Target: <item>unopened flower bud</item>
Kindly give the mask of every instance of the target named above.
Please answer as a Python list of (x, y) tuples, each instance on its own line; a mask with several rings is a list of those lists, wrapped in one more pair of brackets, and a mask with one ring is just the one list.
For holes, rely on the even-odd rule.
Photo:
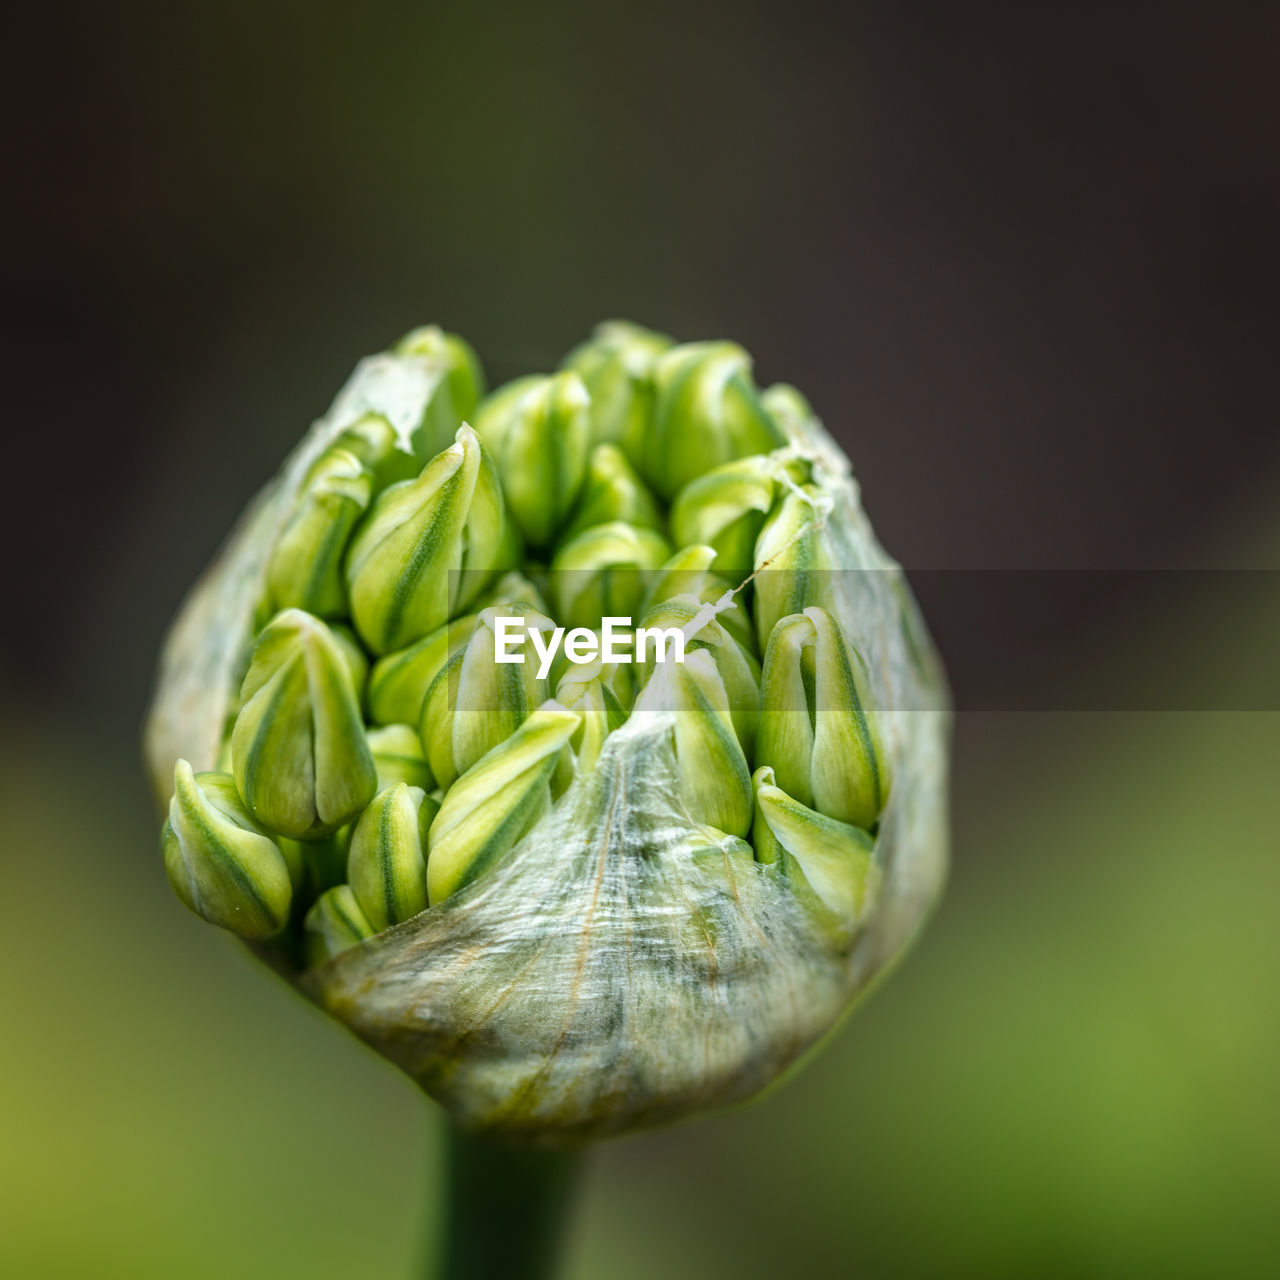
[(670, 338), (628, 322), (614, 321), (600, 324), (590, 339), (573, 350), (564, 361), (563, 368), (575, 370), (581, 377), (591, 397), (591, 442), (617, 444), (634, 460), (639, 457), (648, 428), (653, 404), (652, 369), (657, 358), (674, 344)]
[(750, 456), (722, 465), (690, 481), (677, 495), (671, 510), (671, 535), (678, 545), (710, 545), (716, 553), (713, 565), (717, 573), (735, 585), (741, 583), (754, 569), (756, 540), (774, 502), (777, 486), (778, 463), (765, 456)]
[(623, 451), (614, 444), (596, 444), (589, 457), (586, 476), (579, 499), (561, 537), (566, 539), (594, 526), (619, 521), (633, 526), (661, 531), (662, 520), (656, 500), (634, 470)]
[(646, 593), (646, 578), (669, 558), (672, 549), (663, 537), (655, 531), (617, 522), (591, 527), (562, 545), (552, 561), (552, 584), (558, 608), (558, 619), (568, 627), (599, 628), (604, 616), (635, 616)]
[(594, 766), (606, 738), (626, 721), (627, 711), (608, 684), (609, 668), (617, 668), (624, 664), (604, 664), (598, 659), (590, 663), (570, 664), (556, 685), (556, 700), (566, 708), (579, 714), (583, 721), (568, 742), (577, 771), (586, 771)]
[(780, 619), (814, 605), (826, 607), (831, 601), (831, 575), (834, 568), (825, 534), (830, 500), (813, 485), (788, 486), (761, 529), (755, 549), (755, 619), (761, 652), (765, 649), (772, 630)]
[(371, 650), (379, 654), (399, 649), (428, 634), (466, 606), (508, 562), (514, 548), (494, 467), (475, 432), (465, 425), (458, 430), (455, 443), (432, 459), (417, 479), (389, 487), (377, 499), (352, 540), (346, 566), (351, 612), (358, 633)]
[(681, 548), (652, 576), (645, 602), (645, 611), (662, 602), (684, 595), (691, 595), (700, 602), (717, 606), (717, 619), (749, 653), (756, 653), (756, 639), (753, 627), (728, 581), (710, 569), (717, 555), (712, 547), (704, 545), (689, 545)]
[(352, 530), (372, 497), (372, 477), (356, 456), (341, 448), (330, 448), (313, 465), (291, 515), (274, 544), (266, 567), (268, 593), (277, 608), (297, 607), (323, 617), (341, 617), (347, 611), (342, 569), (343, 559)]
[(773, 630), (765, 655), (761, 691), (762, 697), (756, 760), (774, 769), (778, 785), (795, 799), (845, 823), (871, 829), (887, 801), (890, 781), (888, 756), (884, 749), (869, 694), (866, 666), (830, 611), (812, 606), (802, 613), (783, 618)]
[(290, 868), (279, 846), (245, 809), (230, 775), (215, 773), (195, 774), (187, 760), (178, 760), (174, 776), (174, 791), (161, 840), (167, 875), (179, 898), (192, 910), (209, 921), (247, 938), (267, 938), (279, 933), (288, 920), (293, 890)]
[(485, 389), (485, 379), (478, 357), (472, 347), (457, 335), (446, 333), (437, 326), (431, 325), (412, 330), (394, 348), (397, 355), (420, 358), (427, 362), (436, 378), (433, 390), (426, 403), (422, 419), (412, 436), (414, 450), (419, 460), (431, 458), (447, 447), (462, 423), (472, 417)]
[(579, 726), (579, 715), (549, 701), (528, 717), (517, 731), (473, 765), (447, 792), (430, 831), (427, 879), (429, 901), (434, 904), (443, 901), (512, 849), (550, 806), (550, 781), (561, 750)]
[(785, 383), (776, 383), (764, 390), (761, 395), (762, 404), (789, 439), (803, 441), (806, 437), (806, 427), (817, 419), (807, 398), (795, 387)]
[(874, 860), (874, 842), (867, 832), (804, 806), (776, 785), (772, 769), (762, 765), (753, 776), (756, 793), (756, 817), (753, 835), (757, 857), (760, 862), (777, 865), (803, 901), (832, 914), (838, 926), (846, 931), (857, 924), (874, 898), (881, 874)]
[(417, 731), (414, 727), (401, 723), (370, 729), (367, 735), (370, 748), (377, 772), (379, 790), (400, 782), (429, 791), (434, 787), (435, 783)]
[(751, 374), (750, 356), (740, 347), (730, 342), (699, 342), (673, 347), (657, 360), (653, 372), (656, 393), (652, 423), (637, 463), (642, 474), (663, 498), (670, 500), (691, 480), (736, 458), (768, 452), (786, 443), (784, 435), (762, 404)]
[(387, 654), (375, 663), (369, 676), (367, 696), (370, 717), (375, 723), (385, 725), (400, 723), (414, 725), (418, 723), (427, 690), (452, 653), (467, 642), (474, 628), (476, 614), (469, 614), (452, 620), (406, 648)]
[(416, 915), (427, 906), (426, 871), (427, 830), (439, 807), (420, 788), (397, 783), (379, 792), (362, 814), (353, 832), (348, 859), (348, 879), (356, 899), (374, 930), (381, 930)]
[(305, 946), (307, 963), (312, 966), (320, 964), (373, 935), (376, 931), (361, 909), (349, 885), (342, 884), (329, 889), (318, 898), (305, 917)]
[[(548, 688), (532, 638), (532, 632), (551, 633), (555, 629), (552, 621), (527, 605), (510, 605), (483, 610), (477, 617), (470, 639), (455, 651), (433, 681), (424, 701), (418, 729), (433, 774), (440, 785), (448, 789), (457, 777), (514, 732), (535, 708), (547, 699)], [(522, 641), (523, 662), (498, 662), (497, 619), (520, 619), (520, 627), (504, 624), (505, 633)]]
[(326, 835), (359, 813), (376, 790), (376, 773), (345, 655), (329, 628), (317, 618), (300, 610), (285, 610), (259, 635), (241, 691), (241, 706), (231, 738), (236, 785), (253, 817), (272, 831), (302, 840)]

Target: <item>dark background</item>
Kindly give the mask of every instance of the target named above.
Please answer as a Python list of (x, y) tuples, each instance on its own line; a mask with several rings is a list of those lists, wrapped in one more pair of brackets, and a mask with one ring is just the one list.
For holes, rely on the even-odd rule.
[[(434, 1197), (420, 1102), (167, 901), (135, 747), (162, 628), (239, 511), (363, 356), (415, 324), (437, 321), (478, 345), (493, 380), (551, 365), (600, 318), (621, 314), (685, 338), (732, 336), (754, 352), (759, 379), (800, 385), (850, 454), (879, 535), (915, 578), (958, 695), (955, 880), (949, 902), (908, 967), (795, 1083), (755, 1110), (608, 1150), (591, 1185), (574, 1255), (578, 1275), (754, 1275), (848, 1260), (864, 1273), (1101, 1274), (1253, 1266), (1273, 1251), (1277, 1165), (1276, 860), (1275, 588), (1268, 572), (1235, 579), (1226, 595), (1202, 574), (1152, 594), (1129, 569), (1274, 570), (1280, 546), (1276, 299), (1280, 296), (1280, 13), (1274, 6), (326, 5), (221, 2), (27, 9), (10, 45), (7, 235), (6, 619), (0, 634), (10, 912), (8, 977), (20, 1015), (0, 1069), (27, 1116), (0, 1162), (2, 1261), (31, 1274), (269, 1275), (289, 1258), (312, 1274), (407, 1275), (416, 1199)], [(1095, 570), (1069, 589), (992, 589), (992, 570)], [(1179, 714), (1109, 712), (1155, 670)], [(85, 1229), (57, 1230), (69, 1200)]]

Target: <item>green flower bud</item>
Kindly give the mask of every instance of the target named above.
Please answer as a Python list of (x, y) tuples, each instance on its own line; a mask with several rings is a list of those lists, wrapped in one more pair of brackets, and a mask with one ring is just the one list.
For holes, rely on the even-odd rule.
[(826, 607), (832, 603), (830, 589), (833, 564), (825, 534), (825, 523), (829, 514), (829, 499), (812, 485), (789, 487), (766, 521), (756, 542), (754, 587), (757, 634), (762, 652), (774, 627), (782, 617), (801, 612), (811, 605)]
[(592, 338), (573, 350), (563, 363), (563, 368), (575, 370), (582, 379), (591, 397), (591, 442), (617, 444), (634, 460), (639, 457), (651, 418), (653, 400), (652, 369), (657, 358), (673, 345), (672, 339), (628, 322), (612, 321), (598, 325)]
[(318, 965), (373, 935), (376, 931), (361, 909), (349, 885), (343, 884), (329, 889), (318, 898), (305, 917), (305, 948), (307, 963), (312, 966)]
[(765, 656), (757, 760), (774, 769), (779, 787), (800, 801), (839, 821), (870, 829), (875, 823), (889, 796), (889, 762), (872, 708), (866, 666), (830, 611), (812, 606), (802, 613), (783, 618), (773, 630)]
[(742, 837), (750, 830), (752, 818), (752, 787), (749, 767), (735, 729), (726, 688), (712, 655), (703, 648), (689, 651), (683, 663), (669, 661), (658, 666), (643, 691), (636, 707), (642, 711), (673, 711), (675, 751), (684, 799), (694, 820)]
[(324, 617), (342, 617), (347, 610), (342, 571), (343, 559), (352, 530), (372, 497), (372, 477), (358, 459), (344, 449), (331, 448), (323, 453), (312, 468), (290, 518), (274, 544), (266, 569), (268, 593), (277, 608), (296, 607)]
[(582, 717), (582, 722), (569, 741), (576, 772), (593, 769), (606, 737), (625, 722), (628, 713), (607, 682), (612, 671), (625, 665), (618, 663), (605, 664), (598, 659), (590, 663), (570, 664), (556, 685), (556, 701)]
[(241, 706), (231, 738), (235, 778), (240, 793), (255, 819), (274, 832), (300, 839), (322, 837), (356, 816), (376, 791), (376, 773), (345, 655), (330, 629), (318, 618), (293, 608), (280, 613), (259, 636), (241, 690)]
[(426, 865), (427, 831), (439, 807), (419, 788), (397, 783), (378, 793), (355, 825), (348, 858), (348, 877), (354, 896), (374, 930), (381, 930), (416, 915), (427, 906)]
[(806, 439), (809, 426), (816, 421), (816, 416), (807, 398), (793, 386), (783, 383), (777, 383), (765, 389), (760, 398), (766, 410), (783, 430), (788, 439), (802, 441)]
[(710, 569), (717, 555), (712, 547), (703, 545), (682, 546), (658, 571), (651, 580), (645, 603), (645, 611), (657, 604), (687, 594), (701, 602), (718, 606), (717, 619), (748, 652), (756, 653), (756, 639), (750, 619), (740, 604), (730, 583)]
[[(469, 641), (453, 653), (433, 681), (422, 706), (419, 731), (432, 772), (445, 789), (489, 751), (510, 736), (548, 695), (547, 680), (539, 675), (540, 665), (530, 632), (554, 632), (554, 623), (527, 605), (510, 605), (483, 610), (478, 616)], [(509, 628), (507, 634), (522, 636), (525, 662), (497, 662), (496, 620), (501, 617), (521, 619), (523, 627)]]
[(393, 724), (382, 727), (370, 729), (366, 735), (377, 772), (379, 790), (400, 782), (428, 791), (434, 787), (435, 783), (416, 728), (406, 724)]
[(772, 769), (762, 765), (752, 778), (756, 789), (756, 817), (753, 836), (759, 861), (777, 866), (804, 902), (830, 914), (841, 929), (848, 930), (858, 923), (874, 900), (881, 874), (874, 860), (874, 842), (867, 832), (804, 806), (776, 785)]
[(513, 419), (515, 408), (526, 395), (545, 381), (541, 375), (527, 375), (512, 380), (493, 390), (480, 404), (470, 419), (471, 424), (491, 452), (501, 443), (505, 432)]
[(437, 374), (438, 380), (426, 404), (421, 422), (412, 435), (414, 450), (419, 460), (431, 458), (447, 447), (462, 424), (473, 416), (485, 389), (485, 377), (477, 355), (465, 340), (433, 325), (415, 329), (401, 339), (394, 349), (396, 355), (425, 359)]
[(489, 443), (509, 507), (526, 541), (534, 547), (547, 547), (578, 498), (586, 473), (589, 438), (589, 395), (576, 373), (568, 372), (533, 380), (520, 397), (509, 404), (507, 421), (498, 421), (496, 414), (485, 415)]
[(667, 561), (672, 551), (665, 539), (653, 531), (615, 522), (590, 528), (563, 544), (553, 559), (551, 569), (559, 619), (568, 627), (598, 629), (604, 616), (635, 616), (646, 592), (646, 577)]
[(330, 622), (328, 626), (331, 635), (341, 653), (349, 675), (352, 687), (356, 694), (358, 703), (363, 707), (365, 689), (369, 671), (369, 660), (354, 633), (345, 625)]
[(580, 716), (548, 701), (525, 720), (518, 730), (477, 762), (447, 791), (439, 812), (430, 829), (427, 885), (431, 904), (442, 902), (512, 849), (550, 805), (550, 781), (561, 750), (579, 726)]
[(662, 531), (662, 517), (655, 498), (635, 472), (622, 450), (613, 444), (596, 444), (589, 457), (586, 476), (578, 502), (561, 536), (565, 540), (591, 527), (618, 521), (637, 527)]
[(616, 653), (628, 655), (623, 661), (604, 661), (605, 641), (603, 630), (591, 630), (595, 646), (585, 646), (585, 651), (594, 650), (598, 657), (585, 662), (570, 658), (567, 645), (562, 643), (553, 656), (550, 672), (550, 688), (557, 688), (562, 680), (575, 678), (575, 673), (595, 672), (624, 709), (628, 711), (633, 706), (637, 690), (637, 665), (630, 660), (635, 650), (633, 628), (614, 626), (612, 630), (612, 643)]
[(513, 570), (504, 574), (485, 591), (476, 603), (476, 612), (489, 607), (523, 604), (531, 607), (538, 612), (545, 614), (549, 612), (542, 589), (532, 580), (523, 573)]
[(293, 890), (290, 868), (279, 846), (245, 810), (230, 775), (215, 773), (195, 774), (187, 760), (178, 760), (174, 776), (174, 791), (161, 840), (166, 870), (173, 889), (186, 906), (209, 921), (247, 938), (268, 938), (280, 932), (288, 920)]
[(751, 456), (720, 466), (692, 480), (680, 491), (673, 504), (670, 518), (672, 537), (678, 545), (710, 545), (715, 551), (714, 569), (723, 577), (736, 585), (742, 582), (754, 569), (756, 542), (767, 515), (773, 506), (777, 485), (778, 465), (772, 458)]
[(416, 480), (392, 486), (379, 495), (351, 543), (346, 568), (351, 610), (356, 629), (367, 646), (379, 655), (401, 648), (433, 631), (466, 606), (500, 570), (509, 567), (513, 547), (500, 487), (491, 461), (475, 433), (465, 425), (458, 430), (455, 443), (432, 459)]
[(368, 412), (337, 434), (331, 449), (343, 449), (355, 456), (372, 475), (374, 493), (390, 484), (413, 478), (421, 470), (422, 460), (406, 447), (402, 447), (394, 429), (383, 415)]
[(368, 703), (370, 718), (376, 723), (384, 725), (401, 723), (414, 725), (418, 723), (427, 690), (451, 654), (467, 642), (473, 630), (477, 614), (468, 614), (439, 627), (412, 645), (380, 658), (374, 665), (368, 680)]
[(741, 347), (729, 342), (700, 342), (674, 347), (657, 360), (653, 372), (656, 394), (651, 428), (645, 436), (642, 455), (636, 460), (640, 471), (659, 494), (670, 500), (693, 479), (736, 458), (768, 452), (787, 443), (782, 432), (762, 405), (751, 375), (751, 359)]

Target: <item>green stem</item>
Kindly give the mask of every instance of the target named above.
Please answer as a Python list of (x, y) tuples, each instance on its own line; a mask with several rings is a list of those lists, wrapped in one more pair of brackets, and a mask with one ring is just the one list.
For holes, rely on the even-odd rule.
[(467, 1134), (448, 1126), (448, 1212), (440, 1280), (549, 1280), (554, 1275), (579, 1161), (578, 1152), (549, 1152), (505, 1145), (482, 1137)]

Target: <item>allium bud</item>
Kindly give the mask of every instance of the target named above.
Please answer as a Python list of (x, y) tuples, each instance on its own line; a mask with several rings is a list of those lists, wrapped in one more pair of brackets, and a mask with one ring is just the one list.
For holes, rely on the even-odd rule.
[(255, 819), (274, 832), (302, 840), (326, 835), (355, 816), (375, 793), (376, 773), (345, 655), (328, 627), (320, 620), (300, 610), (285, 610), (259, 635), (241, 691), (241, 706), (231, 737), (236, 786)]
[(664, 538), (654, 531), (616, 522), (589, 528), (561, 546), (552, 562), (553, 589), (559, 620), (567, 627), (598, 628), (605, 616), (635, 616), (647, 592), (646, 579), (668, 559), (672, 550)]
[(550, 701), (527, 718), (518, 730), (474, 764), (448, 791), (430, 830), (427, 881), (429, 899), (434, 905), (451, 896), (509, 850), (523, 837), (550, 805), (550, 782), (560, 751), (578, 728), (580, 716)]
[(507, 568), (514, 549), (497, 476), (491, 461), (475, 433), (465, 425), (458, 430), (455, 443), (432, 459), (417, 479), (392, 486), (379, 496), (353, 538), (346, 566), (352, 616), (361, 639), (376, 653), (383, 654), (403, 647), (433, 631), (466, 606), (500, 570)]
[(890, 780), (888, 759), (871, 702), (865, 665), (830, 611), (812, 606), (802, 613), (783, 618), (772, 631), (764, 662), (760, 722), (756, 759), (774, 770), (778, 785), (795, 799), (841, 821), (869, 829), (873, 827), (888, 798)]
[(569, 521), (561, 535), (563, 541), (589, 528), (613, 522), (622, 522), (635, 527), (652, 529), (661, 532), (662, 518), (655, 498), (640, 479), (621, 449), (611, 444), (596, 444), (589, 457), (586, 476), (580, 496)]
[(779, 465), (773, 458), (758, 455), (735, 460), (691, 480), (676, 497), (671, 510), (671, 534), (678, 546), (709, 545), (716, 551), (713, 566), (718, 574), (735, 585), (741, 583), (754, 569), (756, 541), (775, 498)]
[(586, 473), (590, 430), (588, 393), (577, 373), (566, 372), (532, 381), (518, 398), (503, 397), (503, 412), (492, 411), (482, 420), (507, 502), (524, 539), (531, 547), (547, 547), (578, 498)]
[(832, 573), (836, 569), (825, 534), (831, 499), (814, 485), (788, 486), (762, 527), (755, 549), (755, 617), (761, 652), (779, 619), (813, 605), (826, 606), (832, 602)]
[(465, 340), (431, 325), (413, 330), (398, 343), (395, 350), (398, 355), (427, 362), (434, 376), (431, 393), (423, 409), (419, 424), (412, 433), (413, 448), (419, 460), (430, 458), (446, 448), (463, 422), (472, 417), (485, 389), (484, 374), (475, 351)]
[(569, 742), (576, 771), (588, 771), (593, 768), (607, 737), (625, 722), (628, 712), (610, 687), (610, 676), (627, 664), (606, 664), (597, 659), (590, 663), (569, 665), (556, 685), (555, 696), (557, 702), (583, 718)]
[(777, 383), (766, 389), (761, 396), (762, 403), (789, 440), (803, 441), (810, 426), (817, 419), (808, 400), (799, 390), (789, 384)]
[(281, 931), (288, 919), (293, 889), (289, 867), (279, 846), (247, 812), (229, 775), (213, 773), (195, 774), (187, 761), (179, 760), (175, 769), (173, 797), (162, 833), (162, 848), (169, 881), (182, 901), (195, 913), (246, 938), (268, 938)]
[(376, 723), (385, 725), (401, 723), (416, 725), (420, 719), (423, 701), (432, 682), (451, 654), (467, 642), (471, 635), (477, 615), (469, 614), (450, 621), (408, 647), (386, 655), (375, 663), (368, 678), (367, 697), (370, 718)]
[(305, 918), (305, 947), (309, 965), (319, 965), (373, 935), (376, 931), (361, 909), (350, 886), (341, 884), (327, 890), (316, 900)]
[(672, 345), (672, 339), (628, 322), (613, 321), (600, 324), (591, 339), (574, 349), (565, 360), (563, 367), (578, 372), (591, 397), (591, 442), (619, 445), (633, 460), (639, 456), (652, 414), (653, 396), (652, 371), (657, 358)]
[(294, 512), (277, 540), (267, 566), (267, 586), (274, 605), (279, 608), (297, 607), (323, 617), (343, 617), (346, 612), (346, 597), (342, 574), (343, 559), (353, 527), (372, 499), (372, 477), (359, 460), (344, 449), (332, 448), (320, 457), (311, 470)]
[(674, 347), (661, 356), (652, 370), (656, 393), (652, 423), (638, 461), (640, 471), (661, 496), (670, 501), (691, 480), (731, 460), (754, 454), (765, 453), (786, 443), (785, 437), (761, 402), (752, 378), (750, 356), (740, 347), (730, 342), (700, 342)]
[(739, 642), (748, 652), (756, 653), (756, 637), (750, 620), (737, 600), (737, 594), (727, 580), (710, 569), (717, 556), (712, 547), (703, 545), (682, 546), (651, 578), (645, 601), (646, 610), (661, 602), (688, 594), (703, 603), (716, 605), (716, 618)]
[(439, 808), (420, 788), (397, 782), (376, 795), (354, 827), (348, 858), (348, 877), (354, 896), (374, 930), (381, 930), (418, 914), (427, 907), (426, 874), (427, 831)]

